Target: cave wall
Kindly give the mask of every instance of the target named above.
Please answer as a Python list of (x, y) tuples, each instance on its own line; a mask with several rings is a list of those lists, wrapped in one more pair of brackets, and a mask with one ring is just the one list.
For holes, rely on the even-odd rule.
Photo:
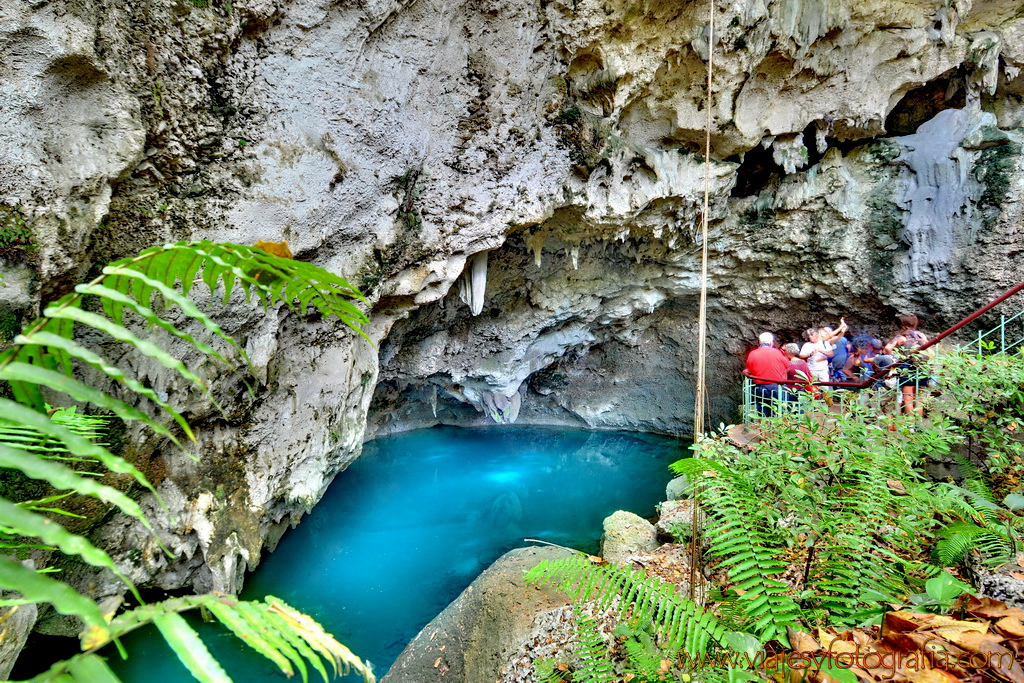
[[(466, 424), (513, 421), (684, 433), (690, 424), (698, 279), (707, 22), (704, 2), (368, 0), (343, 4), (317, 0), (152, 0), (127, 5), (110, 0), (8, 1), (0, 9), (0, 226), (28, 225), (40, 247), (30, 259), (5, 251), (0, 316), (23, 320), (106, 261), (163, 241), (193, 238), (288, 241), (294, 254), (345, 275), (367, 292), (374, 320), (367, 330), (377, 350), (334, 323), (231, 304), (220, 317), (255, 359), (259, 392), (251, 399), (235, 380), (218, 380), (224, 415), (200, 397), (184, 396), (186, 415), (198, 426), (197, 463), (151, 438), (138, 438), (128, 454), (144, 465), (171, 509), (144, 501), (163, 524), (161, 539), (181, 557), (168, 562), (143, 530), (114, 516), (96, 533), (141, 585), (233, 591), (286, 526), (297, 521), (372, 435), (443, 422)], [(1023, 27), (1016, 3), (924, 0), (848, 3), (826, 0), (734, 0), (717, 4), (711, 177), (710, 386), (713, 421), (731, 419), (743, 353), (762, 328), (788, 335), (845, 314), (852, 324), (887, 335), (894, 312), (916, 310), (933, 332), (1019, 278), (1021, 171)], [(174, 389), (161, 369), (142, 367), (153, 386)], [(114, 582), (82, 579), (98, 596), (119, 591)]]

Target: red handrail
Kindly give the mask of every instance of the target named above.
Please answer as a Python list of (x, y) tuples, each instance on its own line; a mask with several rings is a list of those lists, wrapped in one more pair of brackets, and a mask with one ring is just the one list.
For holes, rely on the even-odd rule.
[[(906, 358), (925, 350), (979, 317), (1001, 303), (1024, 289), (1024, 282), (1021, 282), (941, 333), (937, 335), (927, 342), (909, 351)], [(861, 382), (814, 382), (813, 386), (831, 386), (855, 388), (859, 389), (864, 388), (884, 377), (899, 364), (895, 364), (882, 369), (871, 377)], [(741, 373), (750, 379), (771, 384), (797, 385), (806, 386), (808, 381), (788, 380), (783, 381), (754, 376), (745, 369)]]

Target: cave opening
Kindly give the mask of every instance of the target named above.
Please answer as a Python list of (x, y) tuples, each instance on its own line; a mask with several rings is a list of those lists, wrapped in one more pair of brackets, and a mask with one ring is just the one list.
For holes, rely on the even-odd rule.
[(960, 109), (966, 107), (966, 90), (959, 81), (955, 80), (955, 73), (949, 73), (907, 92), (890, 112), (885, 121), (885, 129), (888, 136), (900, 136), (914, 134), (922, 124), (931, 119), (941, 111), (948, 109)]

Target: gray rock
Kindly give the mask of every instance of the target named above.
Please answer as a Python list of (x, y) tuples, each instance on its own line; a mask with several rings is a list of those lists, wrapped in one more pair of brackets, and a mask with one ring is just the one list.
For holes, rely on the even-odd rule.
[(666, 487), (666, 500), (670, 501), (688, 498), (691, 496), (691, 487), (686, 476), (679, 476), (669, 481)]
[(603, 558), (610, 563), (620, 563), (629, 561), (630, 557), (636, 554), (653, 552), (658, 547), (657, 534), (654, 526), (646, 520), (631, 512), (619, 510), (608, 517), (603, 522), (604, 532), (601, 539), (601, 553)]
[(0, 608), (0, 630), (5, 635), (0, 640), (0, 681), (8, 680), (9, 675), (36, 622), (38, 612), (35, 604)]
[(981, 577), (978, 582), (978, 588), (982, 594), (1002, 601), (1013, 607), (1024, 608), (1024, 581), (1004, 574), (989, 574)]
[(492, 683), (500, 677), (500, 668), (522, 645), (534, 630), (536, 617), (541, 613), (564, 607), (570, 600), (564, 595), (541, 586), (525, 585), (523, 574), (542, 560), (553, 560), (570, 556), (572, 551), (551, 547), (517, 549), (505, 554), (494, 563), (437, 617), (426, 626), (403, 651), (381, 683), (427, 683), (431, 681), (444, 681), (448, 683)]
[(693, 515), (693, 499), (673, 500), (663, 502), (660, 506), (658, 520), (654, 528), (660, 533), (681, 540), (690, 538)]

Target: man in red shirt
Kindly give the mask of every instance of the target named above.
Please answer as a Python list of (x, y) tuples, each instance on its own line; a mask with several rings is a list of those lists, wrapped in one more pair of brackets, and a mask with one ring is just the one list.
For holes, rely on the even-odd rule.
[(760, 346), (749, 353), (746, 362), (746, 369), (749, 374), (760, 379), (754, 379), (753, 391), (755, 407), (760, 415), (769, 416), (773, 414), (772, 404), (776, 401), (792, 402), (794, 398), (790, 391), (783, 385), (777, 382), (784, 382), (788, 379), (789, 361), (783, 351), (774, 346), (774, 335), (765, 331), (759, 337)]

